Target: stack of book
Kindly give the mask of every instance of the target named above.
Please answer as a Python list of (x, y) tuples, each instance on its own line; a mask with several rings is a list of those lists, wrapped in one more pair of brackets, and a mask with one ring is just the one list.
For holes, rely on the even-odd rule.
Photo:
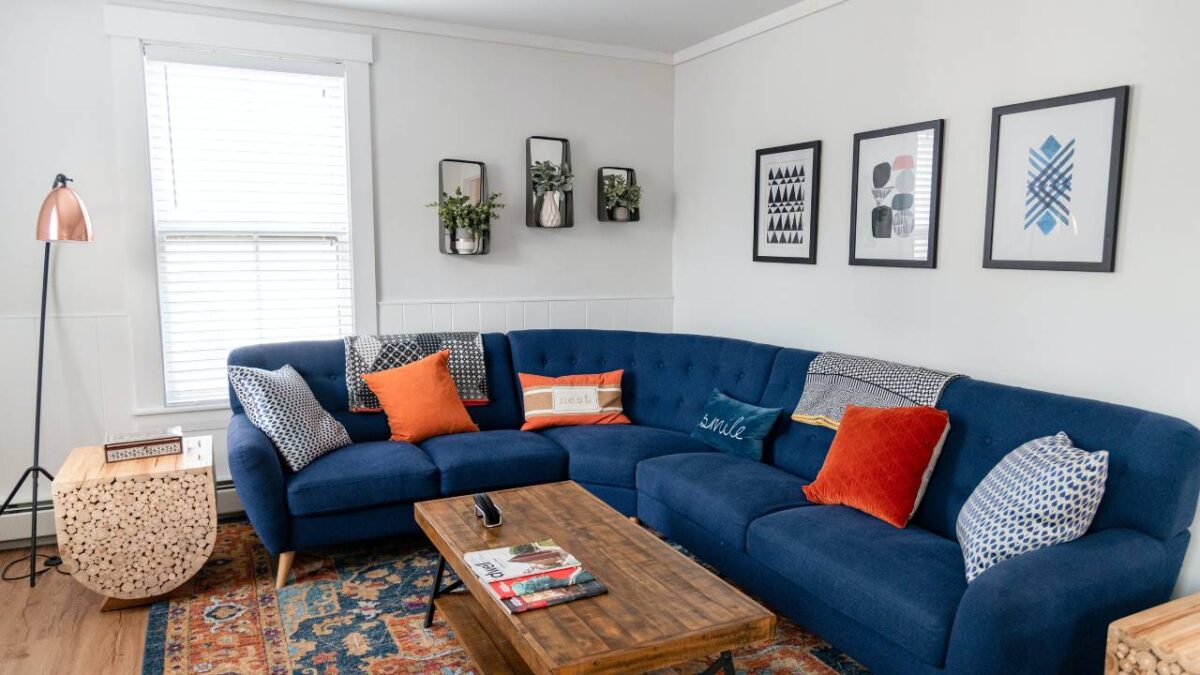
[(607, 593), (607, 588), (590, 573), (582, 568), (579, 561), (560, 547), (551, 539), (519, 545), (466, 553), (463, 557), (470, 568), (509, 612), (519, 613)]

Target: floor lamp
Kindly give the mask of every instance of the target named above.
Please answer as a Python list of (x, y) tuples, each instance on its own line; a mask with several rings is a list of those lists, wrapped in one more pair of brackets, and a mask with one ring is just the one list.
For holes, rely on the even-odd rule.
[[(60, 173), (55, 177), (52, 189), (43, 202), (37, 222), (37, 241), (45, 241), (38, 350), (34, 440), (33, 447), (33, 464), (25, 470), (18, 482), (0, 508), (0, 516), (6, 511), (27, 479), (32, 479), (31, 526), (28, 580), (30, 587), (34, 587), (40, 572), (36, 571), (37, 558), (37, 524), (39, 479), (43, 476), (52, 481), (53, 477), (40, 463), (40, 441), (43, 371), (47, 300), (51, 247), (51, 242), (90, 242), (92, 238), (92, 228), (89, 216), (82, 199), (66, 185), (71, 179)], [(4, 580), (14, 580), (27, 578), (23, 576), (10, 578), (5, 575)], [(47, 561), (47, 569), (57, 562), (52, 558)]]

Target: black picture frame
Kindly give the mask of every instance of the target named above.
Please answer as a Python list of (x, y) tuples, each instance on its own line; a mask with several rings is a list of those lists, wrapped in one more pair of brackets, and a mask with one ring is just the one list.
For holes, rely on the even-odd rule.
[[(856, 133), (853, 138), (853, 151), (849, 264), (857, 266), (878, 266), (935, 269), (937, 264), (937, 249), (940, 202), (940, 183), (944, 138), (945, 119), (935, 120)], [(861, 141), (884, 137), (905, 134), (932, 129), (934, 136), (931, 175), (930, 210), (929, 234), (926, 260), (859, 258), (856, 250), (858, 207), (860, 149)]]
[[(821, 153), (822, 141), (811, 141), (758, 149), (755, 154), (755, 165), (752, 261), (757, 262), (767, 262), (805, 264), (816, 264), (818, 243)], [(762, 195), (762, 182), (761, 169), (764, 157), (771, 155), (798, 151), (812, 150), (812, 167), (808, 206), (809, 212), (809, 248), (807, 256), (773, 256), (760, 254), (760, 202)]]
[[(1130, 86), (1115, 87), (1015, 104), (993, 108), (992, 115), (983, 261), (983, 268), (1065, 271), (1114, 272), (1115, 266), (1116, 242), (1124, 157)], [(1106, 209), (1101, 257), (1100, 262), (1027, 260), (997, 260), (993, 258), (995, 223), (996, 193), (1002, 120), (1004, 116), (1107, 99), (1114, 99), (1114, 109), (1110, 151)]]

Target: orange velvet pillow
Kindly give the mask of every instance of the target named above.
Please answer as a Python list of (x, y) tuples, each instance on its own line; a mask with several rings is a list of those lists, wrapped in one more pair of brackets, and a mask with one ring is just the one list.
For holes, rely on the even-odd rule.
[(849, 405), (844, 412), (839, 428), (822, 467), (813, 483), (802, 488), (809, 501), (818, 504), (842, 504), (870, 514), (902, 529), (916, 511), (949, 430), (949, 418), (947, 412), (930, 407), (872, 408)]
[(448, 369), (449, 350), (444, 350), (401, 367), (362, 375), (363, 380), (378, 399), (387, 417), (392, 434), (391, 440), (416, 443), (438, 435), (480, 431), (468, 414)]
[(605, 373), (549, 377), (524, 373), (517, 373), (522, 386), (525, 421), (521, 430), (532, 430), (558, 426), (604, 424), (629, 424), (630, 420), (623, 414), (621, 383), (624, 370), (616, 370)]

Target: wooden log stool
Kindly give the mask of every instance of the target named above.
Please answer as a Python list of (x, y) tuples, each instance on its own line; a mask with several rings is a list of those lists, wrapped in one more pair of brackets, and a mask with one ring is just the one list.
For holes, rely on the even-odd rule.
[(1108, 628), (1105, 662), (1105, 675), (1133, 674), (1138, 675), (1200, 675), (1200, 594), (1193, 594), (1115, 621)]
[(185, 438), (183, 454), (106, 463), (102, 446), (75, 447), (53, 481), (53, 497), (59, 554), (63, 561), (62, 569), (86, 587), (107, 597), (103, 610), (147, 604), (179, 588), (197, 572), (208, 559), (215, 545), (217, 518), (211, 437)]

